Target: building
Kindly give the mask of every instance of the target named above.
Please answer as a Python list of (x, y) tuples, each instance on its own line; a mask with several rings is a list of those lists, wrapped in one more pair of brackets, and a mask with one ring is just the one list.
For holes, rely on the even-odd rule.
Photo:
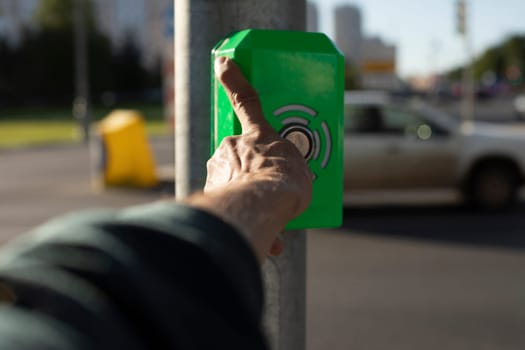
[(336, 7), (334, 15), (335, 19), (335, 42), (344, 55), (346, 63), (357, 69), (362, 88), (369, 89), (396, 90), (402, 87), (396, 73), (396, 46), (385, 43), (379, 37), (364, 37), (362, 30), (362, 23), (361, 14), (358, 7), (345, 5)]
[(335, 8), (335, 42), (344, 55), (347, 62), (354, 64), (360, 61), (361, 57), (361, 46), (363, 39), (361, 14), (359, 8), (353, 6), (343, 5)]
[(384, 43), (379, 37), (373, 37), (371, 38), (367, 38), (363, 41), (362, 46), (360, 66), (361, 77), (363, 86), (370, 89), (377, 89), (396, 90), (400, 88), (400, 83), (396, 73), (396, 46)]

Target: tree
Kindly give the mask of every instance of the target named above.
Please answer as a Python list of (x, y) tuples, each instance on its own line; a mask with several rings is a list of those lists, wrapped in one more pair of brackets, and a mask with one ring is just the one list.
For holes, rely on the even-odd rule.
[(480, 80), (486, 72), (493, 72), (499, 78), (503, 76), (504, 66), (504, 61), (502, 53), (498, 48), (494, 47), (486, 50), (474, 64), (474, 75), (476, 80)]
[(140, 51), (129, 34), (119, 51), (114, 52), (108, 38), (96, 29), (92, 0), (42, 0), (35, 13), (35, 19), (37, 30), (27, 33), (18, 47), (12, 48), (0, 40), (0, 103), (49, 103), (70, 104), (74, 96), (73, 15), (73, 6), (76, 1), (85, 1), (88, 27), (88, 39), (90, 86), (90, 94), (95, 100), (107, 91), (114, 91), (125, 97), (130, 96), (137, 98), (143, 90), (152, 87), (160, 87), (160, 69), (155, 75), (148, 72), (141, 66)]
[[(74, 87), (73, 25), (73, 10), (74, 0), (42, 0), (37, 9), (35, 15), (38, 30), (27, 37), (17, 53), (19, 82), (14, 83), (18, 89), (19, 93), (32, 99), (36, 98), (51, 102), (69, 103), (73, 97)], [(90, 59), (89, 57), (92, 86), (95, 93), (109, 85), (111, 81), (110, 76), (111, 47), (108, 39), (96, 31), (93, 18), (93, 8), (90, 0), (78, 0), (85, 1), (85, 15), (87, 16)]]
[[(516, 86), (523, 85), (523, 75), (525, 71), (525, 36), (516, 35), (508, 38), (501, 43), (485, 50), (474, 62), (474, 77), (479, 82), (488, 72), (493, 73), (498, 81), (504, 80), (512, 83)], [(448, 72), (449, 79), (456, 80), (460, 80), (463, 67), (457, 67)]]
[(509, 39), (502, 45), (502, 49), (505, 65), (505, 75), (507, 79), (510, 83), (516, 87), (521, 87), (523, 84), (523, 77), (525, 70), (525, 37), (519, 36), (514, 36)]
[(73, 32), (73, 8), (75, 1), (83, 1), (84, 9), (86, 9), (85, 15), (87, 16), (88, 27), (90, 31), (94, 31), (94, 19), (92, 2), (89, 0), (41, 0), (41, 1), (36, 11), (35, 18), (36, 22), (42, 30), (63, 31)]
[(145, 73), (141, 65), (141, 61), (140, 52), (131, 34), (129, 32), (124, 41), (122, 46), (113, 57), (113, 69), (115, 73), (114, 88), (118, 91), (125, 93), (128, 93), (137, 88), (135, 87), (140, 87), (144, 86), (146, 79)]
[(12, 47), (8, 43), (6, 38), (0, 36), (0, 104), (2, 104), (6, 101), (12, 99), (12, 92), (10, 88), (10, 82), (12, 81), (13, 65), (14, 58), (13, 51)]

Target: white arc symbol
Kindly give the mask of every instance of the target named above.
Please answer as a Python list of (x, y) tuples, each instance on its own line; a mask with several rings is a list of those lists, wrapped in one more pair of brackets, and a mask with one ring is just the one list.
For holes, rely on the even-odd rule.
[[(310, 122), (309, 120), (303, 117), (295, 115), (284, 119), (280, 122), (285, 126), (280, 135), (286, 135), (289, 128), (294, 127), (304, 128), (305, 134), (312, 135), (312, 139), (311, 139), (313, 151), (312, 158), (316, 160), (320, 157), (321, 139), (318, 130), (310, 130), (309, 126)], [(307, 106), (298, 104), (291, 104), (279, 108), (273, 112), (274, 117), (278, 117), (287, 112), (302, 112), (314, 118), (316, 118), (318, 114), (315, 110)], [(324, 169), (328, 164), (330, 157), (332, 144), (331, 139), (330, 131), (327, 123), (324, 120), (321, 124), (321, 129), (325, 142), (325, 151), (320, 166)]]

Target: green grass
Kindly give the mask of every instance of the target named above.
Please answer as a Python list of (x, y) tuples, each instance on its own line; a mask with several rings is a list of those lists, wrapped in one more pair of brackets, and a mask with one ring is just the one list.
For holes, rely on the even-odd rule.
[[(57, 143), (80, 142), (81, 136), (79, 127), (72, 117), (71, 111), (66, 108), (20, 108), (0, 111), (0, 148), (10, 148), (31, 145), (37, 145)], [(161, 105), (154, 105), (136, 104), (127, 106), (120, 106), (117, 108), (136, 109), (143, 113), (146, 123), (146, 131), (150, 136), (167, 134), (169, 132), (166, 123), (163, 119), (163, 113)], [(112, 108), (97, 107), (92, 110), (93, 120), (98, 121), (111, 112)]]
[(44, 121), (36, 120), (24, 120), (22, 121), (0, 121), (0, 147), (4, 148), (38, 144), (45, 144), (63, 142), (74, 142), (80, 140), (80, 136), (74, 126), (73, 122), (61, 121), (52, 121), (48, 120)]

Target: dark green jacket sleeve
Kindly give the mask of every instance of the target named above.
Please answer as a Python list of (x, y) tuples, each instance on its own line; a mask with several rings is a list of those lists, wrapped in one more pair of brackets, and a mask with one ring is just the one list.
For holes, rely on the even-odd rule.
[(114, 212), (101, 211), (68, 216), (49, 223), (22, 240), (4, 249), (0, 257), (0, 294), (3, 300), (0, 309), (0, 349), (266, 349), (265, 342), (260, 327), (263, 301), (260, 271), (254, 255), (245, 241), (233, 228), (214, 216), (198, 210), (170, 203), (163, 203)]

